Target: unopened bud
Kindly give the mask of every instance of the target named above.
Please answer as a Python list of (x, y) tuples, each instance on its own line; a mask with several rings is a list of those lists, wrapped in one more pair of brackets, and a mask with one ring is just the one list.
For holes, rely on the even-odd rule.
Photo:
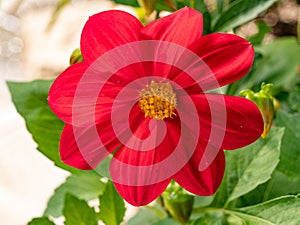
[(74, 50), (70, 57), (70, 65), (72, 65), (79, 62), (83, 62), (82, 53), (81, 55), (81, 50), (78, 48)]
[(182, 188), (182, 187), (175, 183), (172, 183), (165, 191), (161, 196), (162, 198), (162, 203), (164, 207), (171, 216), (176, 220), (182, 224), (186, 224), (192, 212), (194, 200), (194, 196), (190, 194)]
[(264, 121), (264, 130), (261, 136), (262, 138), (266, 138), (267, 135), (271, 128), (274, 116), (276, 111), (280, 106), (279, 102), (271, 95), (271, 89), (273, 85), (271, 84), (264, 84), (264, 82), (261, 86), (261, 90), (258, 92), (254, 92), (251, 90), (244, 90), (240, 92), (240, 95), (254, 102), (258, 107), (262, 114)]

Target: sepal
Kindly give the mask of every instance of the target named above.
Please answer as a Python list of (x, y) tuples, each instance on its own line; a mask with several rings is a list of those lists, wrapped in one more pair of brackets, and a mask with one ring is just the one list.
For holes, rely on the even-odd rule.
[(261, 90), (257, 92), (253, 92), (252, 90), (241, 90), (240, 95), (252, 101), (257, 105), (261, 112), (264, 120), (264, 130), (261, 136), (262, 138), (266, 138), (271, 128), (274, 116), (276, 111), (280, 106), (278, 100), (273, 97), (271, 93), (272, 84), (268, 84), (262, 83), (261, 88)]

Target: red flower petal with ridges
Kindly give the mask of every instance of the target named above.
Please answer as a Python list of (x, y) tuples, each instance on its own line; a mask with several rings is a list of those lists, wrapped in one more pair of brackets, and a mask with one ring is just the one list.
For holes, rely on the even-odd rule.
[[(206, 196), (213, 195), (219, 186), (222, 180), (224, 174), (225, 166), (225, 158), (223, 150), (213, 149), (216, 147), (208, 145), (206, 142), (200, 141), (194, 154), (189, 162), (174, 176), (174, 180), (184, 188), (190, 192), (202, 196)], [(213, 151), (219, 151), (213, 161), (208, 168), (202, 171), (199, 171), (199, 164), (202, 159), (203, 155), (203, 150), (206, 148)]]
[[(119, 193), (123, 196), (126, 201), (135, 206), (146, 205), (154, 200), (165, 190), (171, 179), (170, 177), (160, 182), (160, 174), (154, 171), (156, 169), (152, 165), (161, 162), (169, 156), (176, 147), (179, 137), (178, 127), (180, 127), (180, 122), (178, 119), (174, 121), (167, 121), (166, 124), (168, 131), (163, 141), (159, 146), (152, 150), (146, 151), (139, 151), (127, 148), (128, 147), (122, 146), (114, 155), (110, 168), (112, 176), (116, 175), (125, 183), (129, 184), (133, 182), (133, 177), (137, 179), (136, 183), (141, 183), (148, 184), (143, 186), (131, 185), (126, 185), (118, 183), (118, 178), (112, 177), (112, 178)], [(128, 165), (132, 165), (140, 168), (147, 165), (150, 169), (143, 170), (139, 170), (137, 174), (133, 174), (128, 170)], [(148, 136), (148, 125), (146, 129), (141, 129), (136, 130), (135, 135), (145, 138)], [(148, 124), (149, 120), (145, 120), (141, 127), (141, 128), (145, 128), (144, 125)], [(158, 127), (153, 127), (154, 130), (159, 128)], [(155, 180), (159, 182), (152, 184)]]
[[(254, 50), (250, 43), (238, 36), (231, 34), (214, 33), (204, 36), (200, 38), (193, 43), (188, 48), (197, 54), (202, 59), (205, 64), (201, 66), (208, 66), (211, 71), (207, 72), (206, 68), (202, 68), (205, 72), (198, 76), (198, 79), (194, 81), (183, 73), (174, 78), (173, 80), (181, 84), (183, 88), (190, 92), (196, 90), (200, 83), (202, 87), (206, 87), (200, 91), (211, 90), (231, 83), (241, 78), (247, 74), (253, 62), (254, 56)], [(199, 65), (194, 65), (190, 63), (189, 67), (199, 67)], [(190, 61), (187, 59), (181, 59), (183, 60)]]
[(140, 31), (143, 27), (141, 23), (133, 16), (125, 12), (116, 10), (110, 10), (112, 11), (107, 11), (91, 16), (85, 25), (82, 32), (80, 45), (84, 62), (91, 63), (104, 53), (112, 49), (121, 45), (139, 40)]
[[(49, 106), (56, 115), (65, 122), (71, 124), (76, 125), (73, 120), (75, 116), (86, 117), (92, 117), (94, 112), (89, 111), (89, 104), (90, 96), (99, 91), (99, 82), (102, 82), (101, 77), (97, 77), (97, 71), (89, 71), (94, 74), (95, 79), (87, 81), (83, 79), (83, 74), (86, 73), (88, 66), (84, 63), (78, 63), (69, 67), (62, 73), (59, 76), (52, 85), (49, 91), (48, 98)], [(152, 66), (152, 62), (150, 65), (146, 64), (137, 63), (124, 68), (123, 68), (111, 77), (105, 84), (95, 102), (95, 112), (96, 110), (95, 121), (98, 123), (103, 120), (101, 114), (106, 111), (109, 111), (116, 96), (123, 87), (134, 79), (141, 77), (146, 76), (146, 69)], [(81, 100), (74, 103), (74, 99), (76, 98), (79, 81), (86, 89), (80, 95)], [(76, 110), (82, 111), (81, 115), (75, 114)]]
[(87, 65), (83, 63), (78, 63), (71, 66), (58, 76), (52, 85), (49, 91), (48, 98), (48, 102), (50, 107), (55, 114), (62, 120), (67, 123), (72, 123), (72, 118), (73, 102), (77, 86), (79, 82), (87, 68)]
[[(151, 126), (151, 131), (149, 131), (149, 123), (152, 119), (146, 118), (134, 128), (136, 129), (133, 132), (134, 136), (140, 138), (144, 140), (151, 134), (155, 136), (157, 143), (162, 142), (157, 146), (155, 146), (155, 149), (149, 149), (146, 151), (140, 151), (136, 149), (142, 149), (142, 145), (146, 143), (140, 142), (134, 143), (136, 150), (126, 146), (130, 145), (125, 146), (121, 146), (119, 150), (114, 154), (114, 158), (123, 163), (127, 165), (142, 166), (148, 166), (162, 161), (168, 157), (174, 150), (178, 143), (180, 136), (180, 123), (179, 119), (177, 119), (166, 121), (166, 133), (163, 140), (161, 141), (157, 139), (161, 139), (161, 137), (157, 136), (161, 134), (160, 129), (164, 129), (160, 125), (162, 121), (158, 121), (159, 124), (155, 124)], [(137, 119), (144, 119), (142, 118), (134, 118)], [(128, 142), (132, 140), (129, 139)], [(120, 174), (121, 172), (117, 173)]]
[(187, 47), (196, 40), (201, 37), (203, 28), (203, 19), (202, 14), (195, 10), (186, 7), (182, 9), (175, 12), (168, 16), (162, 18), (151, 23), (144, 27), (141, 31), (141, 40), (157, 40), (166, 41), (178, 44)]
[[(79, 169), (88, 170), (94, 169), (103, 159), (109, 155), (109, 152), (105, 149), (111, 149), (111, 152), (117, 148), (120, 144), (116, 137), (110, 135), (110, 127), (111, 125), (107, 119), (107, 123), (103, 123), (95, 127), (76, 127), (66, 124), (62, 133), (60, 141), (60, 148), (59, 146), (61, 160), (65, 163)], [(99, 133), (101, 132), (101, 144), (99, 144), (100, 140), (94, 138), (93, 132), (95, 128)], [(77, 145), (80, 143), (80, 146)]]
[(233, 82), (243, 77), (247, 74), (251, 67), (254, 59), (254, 50), (250, 43), (242, 38), (232, 34), (214, 33), (216, 34), (211, 34), (201, 37), (190, 46), (189, 45), (189, 49), (195, 52), (205, 63), (209, 67), (213, 73), (219, 84), (219, 86), (217, 87), (210, 84), (211, 80), (204, 77), (200, 82), (209, 90), (223, 86)]
[[(63, 130), (60, 141), (60, 154), (61, 160), (67, 164), (79, 169), (88, 170), (94, 169), (102, 160), (118, 147), (120, 146), (120, 141), (116, 137), (112, 125), (110, 111), (106, 111), (105, 113), (102, 113), (102, 121), (95, 126), (89, 127), (77, 127), (66, 124)], [(140, 125), (139, 120), (132, 120), (130, 127), (133, 129), (139, 129)], [(141, 117), (139, 119), (143, 118), (139, 111), (135, 110), (131, 115), (133, 118)], [(97, 132), (99, 136), (99, 139), (95, 139), (94, 132)], [(123, 130), (122, 134), (128, 131), (127, 130)], [(110, 149), (110, 152), (105, 150)], [(143, 131), (145, 134), (145, 129)]]
[[(256, 105), (249, 100), (235, 96), (229, 96), (217, 94), (201, 94), (189, 96), (193, 99), (199, 115), (201, 134), (201, 139), (208, 140), (212, 127), (225, 130), (223, 140), (217, 140), (223, 143), (219, 146), (223, 149), (229, 150), (243, 147), (250, 144), (260, 137), (260, 135), (263, 131), (263, 119)], [(226, 126), (222, 127), (223, 121), (214, 121), (212, 124), (211, 117), (212, 110), (219, 118), (223, 118), (226, 122)], [(226, 109), (226, 115), (222, 114), (224, 110), (224, 102)]]
[[(97, 14), (91, 17), (84, 27), (81, 38), (81, 46), (84, 62), (71, 66), (56, 79), (49, 92), (49, 105), (56, 114), (67, 123), (61, 137), (60, 152), (62, 160), (72, 166), (83, 169), (92, 169), (108, 154), (120, 146), (114, 155), (111, 164), (111, 176), (119, 193), (130, 203), (137, 206), (148, 204), (162, 193), (172, 178), (190, 192), (200, 195), (210, 195), (214, 193), (222, 180), (225, 163), (223, 149), (232, 149), (242, 147), (256, 140), (262, 132), (263, 124), (261, 114), (254, 104), (244, 99), (237, 97), (203, 93), (203, 91), (216, 88), (235, 81), (246, 75), (252, 65), (254, 53), (252, 46), (245, 40), (235, 35), (225, 34), (212, 34), (201, 37), (203, 26), (202, 15), (195, 10), (184, 8), (168, 16), (142, 27), (141, 23), (134, 17), (124, 12), (114, 10)], [(87, 119), (95, 125), (80, 123), (81, 127), (76, 126), (76, 115), (81, 120)], [(219, 139), (210, 139), (216, 132), (220, 130)], [(117, 70), (109, 70), (114, 64), (123, 66)], [(131, 54), (142, 61), (130, 61)], [(84, 89), (80, 96), (76, 96), (78, 88)], [(113, 58), (107, 57), (115, 50), (115, 54)], [(91, 73), (93, 76), (88, 79), (82, 79)], [(155, 145), (147, 144), (148, 139), (152, 141)], [(114, 72), (107, 76), (108, 71)], [(126, 63), (118, 64), (121, 60)], [(157, 167), (162, 164), (166, 167)], [(111, 61), (98, 61), (106, 59)]]
[(169, 183), (170, 183), (171, 179), (165, 179), (167, 180), (152, 185), (138, 186), (132, 186), (121, 184), (114, 182), (114, 184), (120, 195), (129, 203), (134, 206), (141, 206), (146, 205), (153, 201), (154, 200), (165, 190)]

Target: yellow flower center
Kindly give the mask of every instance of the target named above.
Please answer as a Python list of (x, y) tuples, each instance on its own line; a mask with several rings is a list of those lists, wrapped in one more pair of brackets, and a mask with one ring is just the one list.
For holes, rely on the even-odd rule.
[(145, 113), (145, 117), (149, 116), (147, 117), (158, 119), (172, 118), (173, 115), (177, 116), (176, 115), (174, 111), (176, 106), (176, 96), (174, 92), (170, 83), (164, 83), (152, 81), (145, 89), (141, 90), (140, 95), (139, 106), (141, 110), (141, 111)]

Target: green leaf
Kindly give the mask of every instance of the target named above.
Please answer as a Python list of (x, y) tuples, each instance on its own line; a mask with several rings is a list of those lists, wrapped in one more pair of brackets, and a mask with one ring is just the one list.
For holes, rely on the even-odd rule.
[(9, 88), (11, 94), (12, 100), (18, 112), (25, 120), (28, 131), (30, 132), (34, 140), (38, 145), (38, 150), (55, 163), (55, 165), (61, 168), (74, 172), (78, 170), (65, 164), (61, 162), (58, 150), (59, 142), (62, 129), (63, 129), (64, 123), (58, 119), (50, 109), (47, 102), (48, 92), (53, 80), (36, 80), (35, 81), (22, 83), (14, 82), (8, 82), (7, 84)]
[(265, 192), (263, 201), (265, 200), (269, 200), (277, 198), (282, 196), (289, 195), (295, 195), (300, 193), (300, 183), (291, 181), (286, 175), (280, 172), (276, 171), (275, 172), (272, 176), (272, 178), (267, 184), (267, 191)]
[(294, 37), (287, 37), (285, 38), (280, 38), (276, 40), (269, 44), (265, 44), (260, 46), (255, 47), (256, 52), (262, 55), (255, 63), (255, 68), (252, 72), (248, 77), (249, 79), (240, 86), (240, 89), (245, 89), (250, 88), (256, 85), (260, 86), (262, 82), (269, 83), (273, 83), (276, 87), (280, 86), (287, 91), (291, 91), (296, 84), (296, 80), (298, 76), (298, 67), (300, 64), (300, 59), (299, 54), (300, 50), (300, 46)]
[(214, 30), (215, 31), (224, 31), (224, 32), (237, 27), (255, 18), (261, 13), (267, 9), (277, 1), (278, 0), (253, 0), (249, 1), (241, 0), (237, 0), (239, 1), (234, 1), (234, 3), (230, 4), (229, 8), (220, 16), (215, 25)]
[(212, 202), (213, 198), (213, 196), (195, 196), (194, 199), (194, 206), (195, 208), (203, 206), (207, 206), (208, 205)]
[(48, 203), (47, 208), (44, 213), (44, 215), (49, 216), (58, 217), (62, 215), (63, 208), (64, 204), (64, 200), (67, 193), (69, 193), (81, 199), (88, 201), (96, 198), (104, 192), (105, 187), (105, 183), (101, 182), (100, 179), (101, 177), (94, 171), (81, 171), (68, 177), (65, 183), (64, 183), (56, 189), (54, 195), (50, 199)]
[(138, 0), (114, 0), (112, 1), (118, 4), (127, 5), (134, 7), (139, 7), (139, 5), (137, 1)]
[(228, 9), (230, 2), (231, 4), (235, 1), (225, 0), (216, 0), (217, 4), (217, 10), (218, 14), (219, 14), (223, 12)]
[(171, 218), (167, 218), (160, 220), (152, 224), (155, 225), (180, 225), (180, 223), (179, 223), (175, 220)]
[(191, 225), (225, 225), (227, 224), (225, 218), (224, 213), (220, 210), (213, 210), (210, 212), (205, 212), (200, 214), (197, 219), (192, 221)]
[(299, 193), (300, 193), (300, 183), (294, 182), (289, 179), (286, 175), (276, 170), (275, 170), (273, 174), (272, 173), (272, 178), (267, 182), (259, 186), (254, 190), (247, 194), (241, 197), (237, 203), (237, 207), (241, 207), (258, 204), (272, 199), (287, 195), (295, 195)]
[(295, 88), (295, 90), (290, 91), (289, 94), (287, 101), (287, 103), (291, 111), (295, 112), (300, 113), (300, 87), (296, 87), (298, 88)]
[[(271, 178), (271, 175), (275, 169), (279, 161), (280, 153), (281, 140), (285, 129), (279, 128), (270, 133), (268, 139), (264, 141), (264, 146), (262, 146), (254, 157), (251, 157), (251, 161), (247, 165), (239, 166), (239, 179), (236, 184), (233, 190), (228, 199), (229, 202), (247, 193), (255, 188), (260, 184), (265, 182)], [(250, 149), (257, 148), (259, 144), (257, 144), (244, 148), (244, 151), (250, 151), (246, 153), (248, 153), (252, 150)], [(236, 160), (237, 158), (233, 156), (233, 159)], [(236, 154), (237, 157), (240, 154)], [(261, 168), (258, 171), (257, 168)]]
[(126, 224), (127, 225), (153, 225), (153, 224), (161, 219), (154, 211), (147, 207), (141, 207), (138, 212), (131, 218), (129, 220)]
[(285, 133), (283, 137), (281, 154), (280, 158), (280, 162), (278, 166), (278, 170), (284, 173), (292, 179), (292, 180), (300, 182), (300, 173), (299, 175), (300, 167), (300, 150), (299, 146), (300, 134), (300, 114), (289, 114), (284, 112), (280, 110), (277, 114), (276, 121), (276, 125), (285, 127)]
[(31, 220), (28, 224), (29, 225), (55, 225), (54, 223), (47, 218), (45, 217), (41, 217), (43, 218), (35, 218)]
[[(255, 221), (254, 218), (260, 218), (262, 222), (256, 224), (262, 224), (291, 225), (296, 225), (300, 224), (300, 202), (299, 195), (295, 196), (286, 196), (282, 197), (266, 202), (253, 206), (238, 209), (238, 211), (243, 213), (237, 214), (246, 221)], [(251, 215), (252, 217), (247, 216), (246, 217), (244, 213)]]
[(232, 201), (243, 195), (244, 195), (253, 190), (259, 185), (269, 180), (279, 161), (280, 153), (281, 140), (284, 132), (284, 128), (273, 128), (266, 139), (260, 139), (254, 143), (239, 150), (229, 151), (226, 152), (226, 167), (225, 176), (221, 185), (213, 201), (212, 205), (221, 207), (226, 206)]
[(217, 9), (220, 14), (222, 12), (225, 5), (225, 0), (216, 0), (217, 4)]
[(300, 222), (300, 201), (299, 196), (285, 196), (252, 206), (241, 208), (228, 209), (214, 208), (206, 208), (198, 210), (199, 218), (190, 224), (192, 225), (200, 225), (204, 224), (209, 225), (225, 225), (229, 224), (236, 225), (288, 225), (298, 225)]
[(211, 25), (213, 17), (209, 11), (208, 10), (205, 4), (204, 0), (200, 0), (202, 1), (196, 1), (196, 10), (200, 11), (202, 13), (204, 25), (203, 23), (203, 34), (201, 35), (205, 35), (211, 33)]
[(67, 194), (65, 200), (65, 205), (63, 211), (63, 213), (65, 217), (65, 225), (98, 225), (97, 216), (94, 210), (88, 206), (87, 202), (79, 199), (74, 196)]
[(168, 0), (169, 4), (167, 4), (165, 0), (157, 0), (157, 2), (155, 8), (158, 12), (164, 11), (168, 11), (170, 12), (174, 11), (174, 7), (176, 7), (176, 2), (173, 0)]
[(108, 180), (104, 193), (100, 197), (100, 211), (99, 216), (102, 221), (107, 225), (119, 225), (123, 220), (124, 215), (126, 210), (124, 201), (120, 196), (116, 190), (112, 182)]
[(99, 174), (102, 176), (110, 179), (110, 162), (112, 158), (112, 155), (111, 154), (107, 156), (94, 170)]

